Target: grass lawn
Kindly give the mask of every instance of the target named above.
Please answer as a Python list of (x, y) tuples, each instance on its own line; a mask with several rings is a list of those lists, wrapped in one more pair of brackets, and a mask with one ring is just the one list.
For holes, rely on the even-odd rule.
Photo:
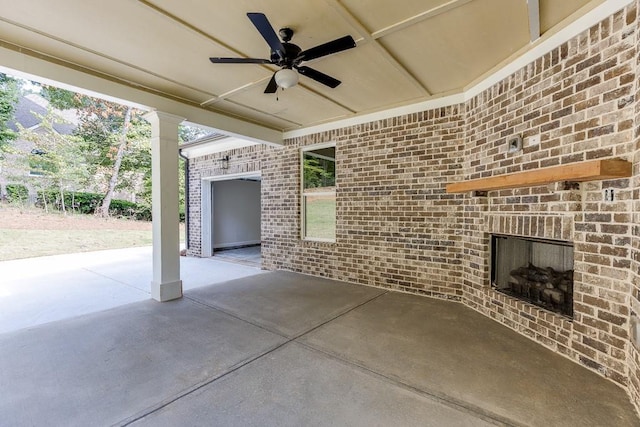
[(0, 261), (60, 254), (143, 246), (148, 246), (152, 244), (151, 231), (121, 230), (35, 230), (13, 229), (0, 229)]
[(334, 197), (326, 197), (318, 196), (316, 197), (307, 197), (305, 209), (306, 221), (306, 233), (307, 237), (316, 238), (335, 239), (336, 202)]
[[(18, 208), (0, 204), (0, 261), (51, 255), (145, 246), (152, 245), (152, 230), (150, 222), (136, 221), (124, 219), (103, 219), (88, 215), (54, 213), (45, 213), (42, 209), (32, 208)], [(181, 241), (184, 235), (184, 227), (181, 223)]]

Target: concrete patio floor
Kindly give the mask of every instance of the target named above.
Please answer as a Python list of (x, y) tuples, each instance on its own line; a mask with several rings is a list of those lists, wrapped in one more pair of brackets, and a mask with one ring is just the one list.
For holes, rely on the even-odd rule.
[(637, 426), (640, 422), (623, 390), (610, 382), (457, 303), (424, 298), (285, 272), (269, 272), (186, 291), (184, 299), (160, 304), (150, 299), (103, 311), (0, 335), (0, 424), (9, 426), (38, 425), (87, 426), (91, 425), (190, 426), (384, 425), (457, 426), (507, 425), (564, 426)]
[[(137, 247), (132, 248), (100, 251), (31, 258), (0, 262), (0, 334), (54, 321), (104, 310), (133, 302), (150, 299), (150, 285), (152, 278), (152, 247)], [(180, 257), (181, 276), (185, 290), (261, 273), (258, 263), (241, 265), (212, 258)]]

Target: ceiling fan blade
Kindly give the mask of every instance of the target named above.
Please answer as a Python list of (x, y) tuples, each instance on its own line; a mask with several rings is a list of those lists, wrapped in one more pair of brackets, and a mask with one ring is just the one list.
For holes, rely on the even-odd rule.
[(285, 50), (279, 38), (265, 15), (261, 13), (247, 13), (248, 17), (273, 51), (277, 53), (283, 59)]
[(296, 67), (299, 73), (316, 81), (332, 88), (334, 88), (341, 84), (341, 81), (307, 66)]
[(276, 92), (278, 87), (275, 78), (275, 73), (274, 73), (267, 86), (265, 89), (264, 93), (274, 93)]
[(272, 63), (271, 61), (266, 59), (248, 58), (237, 58), (215, 57), (209, 58), (212, 63), (229, 63), (234, 64), (232, 63), (239, 64), (245, 63), (254, 64), (268, 64)]
[(348, 35), (337, 39), (317, 46), (301, 52), (294, 62), (298, 63), (302, 61), (307, 61), (356, 47), (354, 39)]

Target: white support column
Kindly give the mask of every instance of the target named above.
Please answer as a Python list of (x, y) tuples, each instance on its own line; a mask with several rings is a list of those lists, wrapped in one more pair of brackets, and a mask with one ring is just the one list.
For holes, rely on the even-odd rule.
[(180, 278), (179, 234), (178, 157), (178, 126), (184, 119), (180, 117), (165, 113), (153, 111), (143, 116), (151, 123), (152, 129), (151, 147), (152, 151), (152, 210), (153, 220), (152, 224), (153, 250), (153, 276), (151, 284), (151, 295), (153, 299), (162, 302), (182, 298), (182, 282)]

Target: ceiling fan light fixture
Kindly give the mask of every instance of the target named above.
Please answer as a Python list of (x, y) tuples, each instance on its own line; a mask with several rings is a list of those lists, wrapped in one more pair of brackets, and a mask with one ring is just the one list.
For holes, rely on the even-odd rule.
[(275, 73), (275, 78), (276, 84), (280, 87), (285, 89), (290, 88), (294, 86), (298, 83), (299, 77), (297, 72), (292, 69), (288, 68), (283, 68)]

